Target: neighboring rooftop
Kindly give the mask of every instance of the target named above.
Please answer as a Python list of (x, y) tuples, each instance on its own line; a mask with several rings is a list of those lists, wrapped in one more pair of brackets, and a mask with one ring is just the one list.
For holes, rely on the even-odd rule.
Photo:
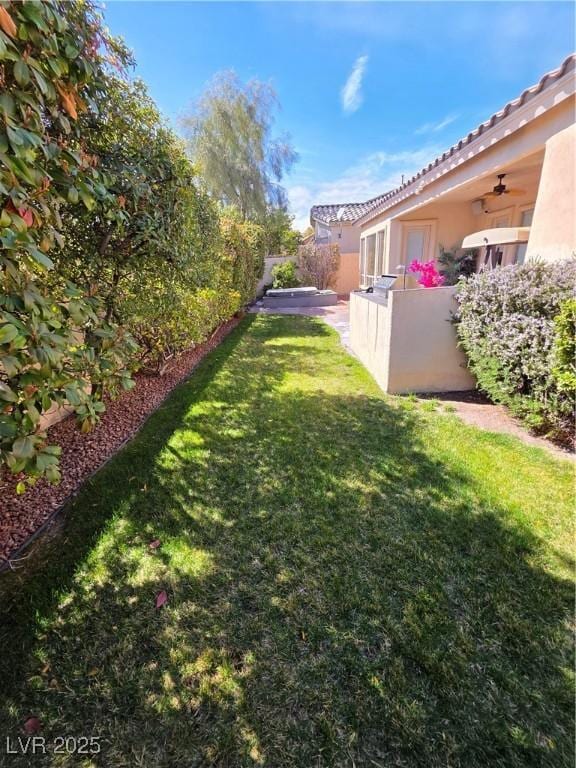
[(332, 224), (341, 221), (351, 223), (370, 212), (375, 207), (380, 203), (386, 195), (384, 194), (373, 198), (364, 202), (353, 203), (324, 204), (312, 206), (310, 213), (310, 221), (315, 220), (327, 224)]

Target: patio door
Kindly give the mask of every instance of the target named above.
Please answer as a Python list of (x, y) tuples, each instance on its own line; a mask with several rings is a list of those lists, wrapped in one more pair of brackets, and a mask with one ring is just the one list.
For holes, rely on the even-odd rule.
[(408, 266), (412, 261), (416, 260), (421, 262), (434, 258), (433, 245), (434, 226), (433, 222), (416, 221), (412, 223), (403, 223), (403, 230), (402, 261), (403, 265)]

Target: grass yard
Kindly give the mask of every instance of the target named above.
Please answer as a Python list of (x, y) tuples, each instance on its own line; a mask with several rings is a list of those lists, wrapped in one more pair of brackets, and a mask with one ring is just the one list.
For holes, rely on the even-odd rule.
[[(512, 438), (474, 430), (433, 405), (421, 409), (409, 398), (386, 398), (362, 367), (343, 350), (334, 331), (315, 318), (254, 316), (248, 318), (154, 414), (137, 438), (89, 482), (50, 535), (42, 539), (21, 571), (0, 576), (0, 697), (0, 765), (131, 767), (267, 766), (271, 768), (370, 767), (477, 768), (573, 765), (572, 648), (570, 630), (573, 594), (572, 467)], [(6, 756), (5, 735), (16, 739), (29, 715), (38, 715), (48, 744), (57, 736), (101, 736), (101, 755)], [(154, 600), (165, 589), (169, 602), (157, 610)]]

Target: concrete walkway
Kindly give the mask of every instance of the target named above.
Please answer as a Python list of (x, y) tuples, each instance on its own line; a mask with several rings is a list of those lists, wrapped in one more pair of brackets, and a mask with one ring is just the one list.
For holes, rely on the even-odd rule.
[(350, 334), (349, 311), (349, 301), (340, 299), (336, 305), (324, 307), (309, 307), (268, 309), (261, 306), (259, 302), (250, 307), (248, 311), (252, 313), (273, 314), (293, 314), (320, 317), (329, 325), (339, 333), (343, 346), (353, 355), (349, 341)]
[[(513, 418), (505, 407), (493, 404), (478, 391), (462, 392), (434, 393), (419, 396), (420, 403), (432, 399), (437, 400), (465, 423), (492, 432), (513, 435), (527, 445), (542, 448), (556, 458), (572, 460), (576, 458), (574, 453), (557, 446), (544, 438), (530, 434), (524, 426)], [(310, 308), (265, 309), (257, 304), (250, 308), (248, 312), (267, 314), (296, 314), (320, 317), (339, 333), (342, 344), (350, 354), (354, 354), (350, 346), (349, 301), (339, 300), (337, 306)]]

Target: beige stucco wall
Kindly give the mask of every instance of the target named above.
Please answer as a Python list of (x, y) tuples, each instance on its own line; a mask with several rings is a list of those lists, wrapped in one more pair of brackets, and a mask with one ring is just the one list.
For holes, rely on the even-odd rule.
[[(358, 252), (351, 252), (349, 253), (341, 253), (339, 269), (333, 289), (339, 294), (346, 295), (359, 287), (359, 256)], [(264, 286), (271, 284), (272, 280), (271, 272), (273, 267), (277, 264), (289, 261), (296, 261), (296, 257), (282, 257), (274, 256), (265, 258), (265, 265), (262, 279), (258, 282), (257, 295), (262, 295)]]
[(350, 347), (383, 390), (388, 393), (389, 374), (391, 317), (390, 307), (379, 303), (363, 293), (351, 293), (349, 306), (350, 320)]
[(274, 281), (271, 274), (273, 267), (277, 264), (292, 261), (296, 262), (296, 257), (284, 256), (270, 256), (265, 258), (263, 275), (258, 283), (256, 293), (260, 296), (263, 292), (264, 286), (269, 285)]
[(455, 329), (450, 321), (451, 313), (456, 307), (453, 286), (444, 288), (396, 290), (390, 291), (387, 305), (369, 294), (353, 293), (350, 297), (350, 343), (353, 350), (385, 392), (391, 393), (461, 391), (475, 388), (475, 381), (467, 369), (465, 356), (457, 346)]
[(66, 418), (74, 412), (71, 406), (60, 406), (54, 402), (50, 408), (46, 412), (42, 414), (38, 423), (38, 431), (41, 432), (45, 431), (52, 426)]
[(576, 252), (576, 126), (572, 125), (549, 139), (546, 143), (545, 155), (527, 251), (527, 259), (539, 258), (548, 261), (567, 258)]
[(359, 287), (359, 255), (357, 251), (350, 253), (340, 253), (340, 263), (335, 283), (333, 289), (339, 294), (346, 295)]
[(346, 253), (359, 252), (360, 226), (348, 223), (341, 224), (337, 223), (330, 226), (330, 242), (338, 245), (342, 253)]

